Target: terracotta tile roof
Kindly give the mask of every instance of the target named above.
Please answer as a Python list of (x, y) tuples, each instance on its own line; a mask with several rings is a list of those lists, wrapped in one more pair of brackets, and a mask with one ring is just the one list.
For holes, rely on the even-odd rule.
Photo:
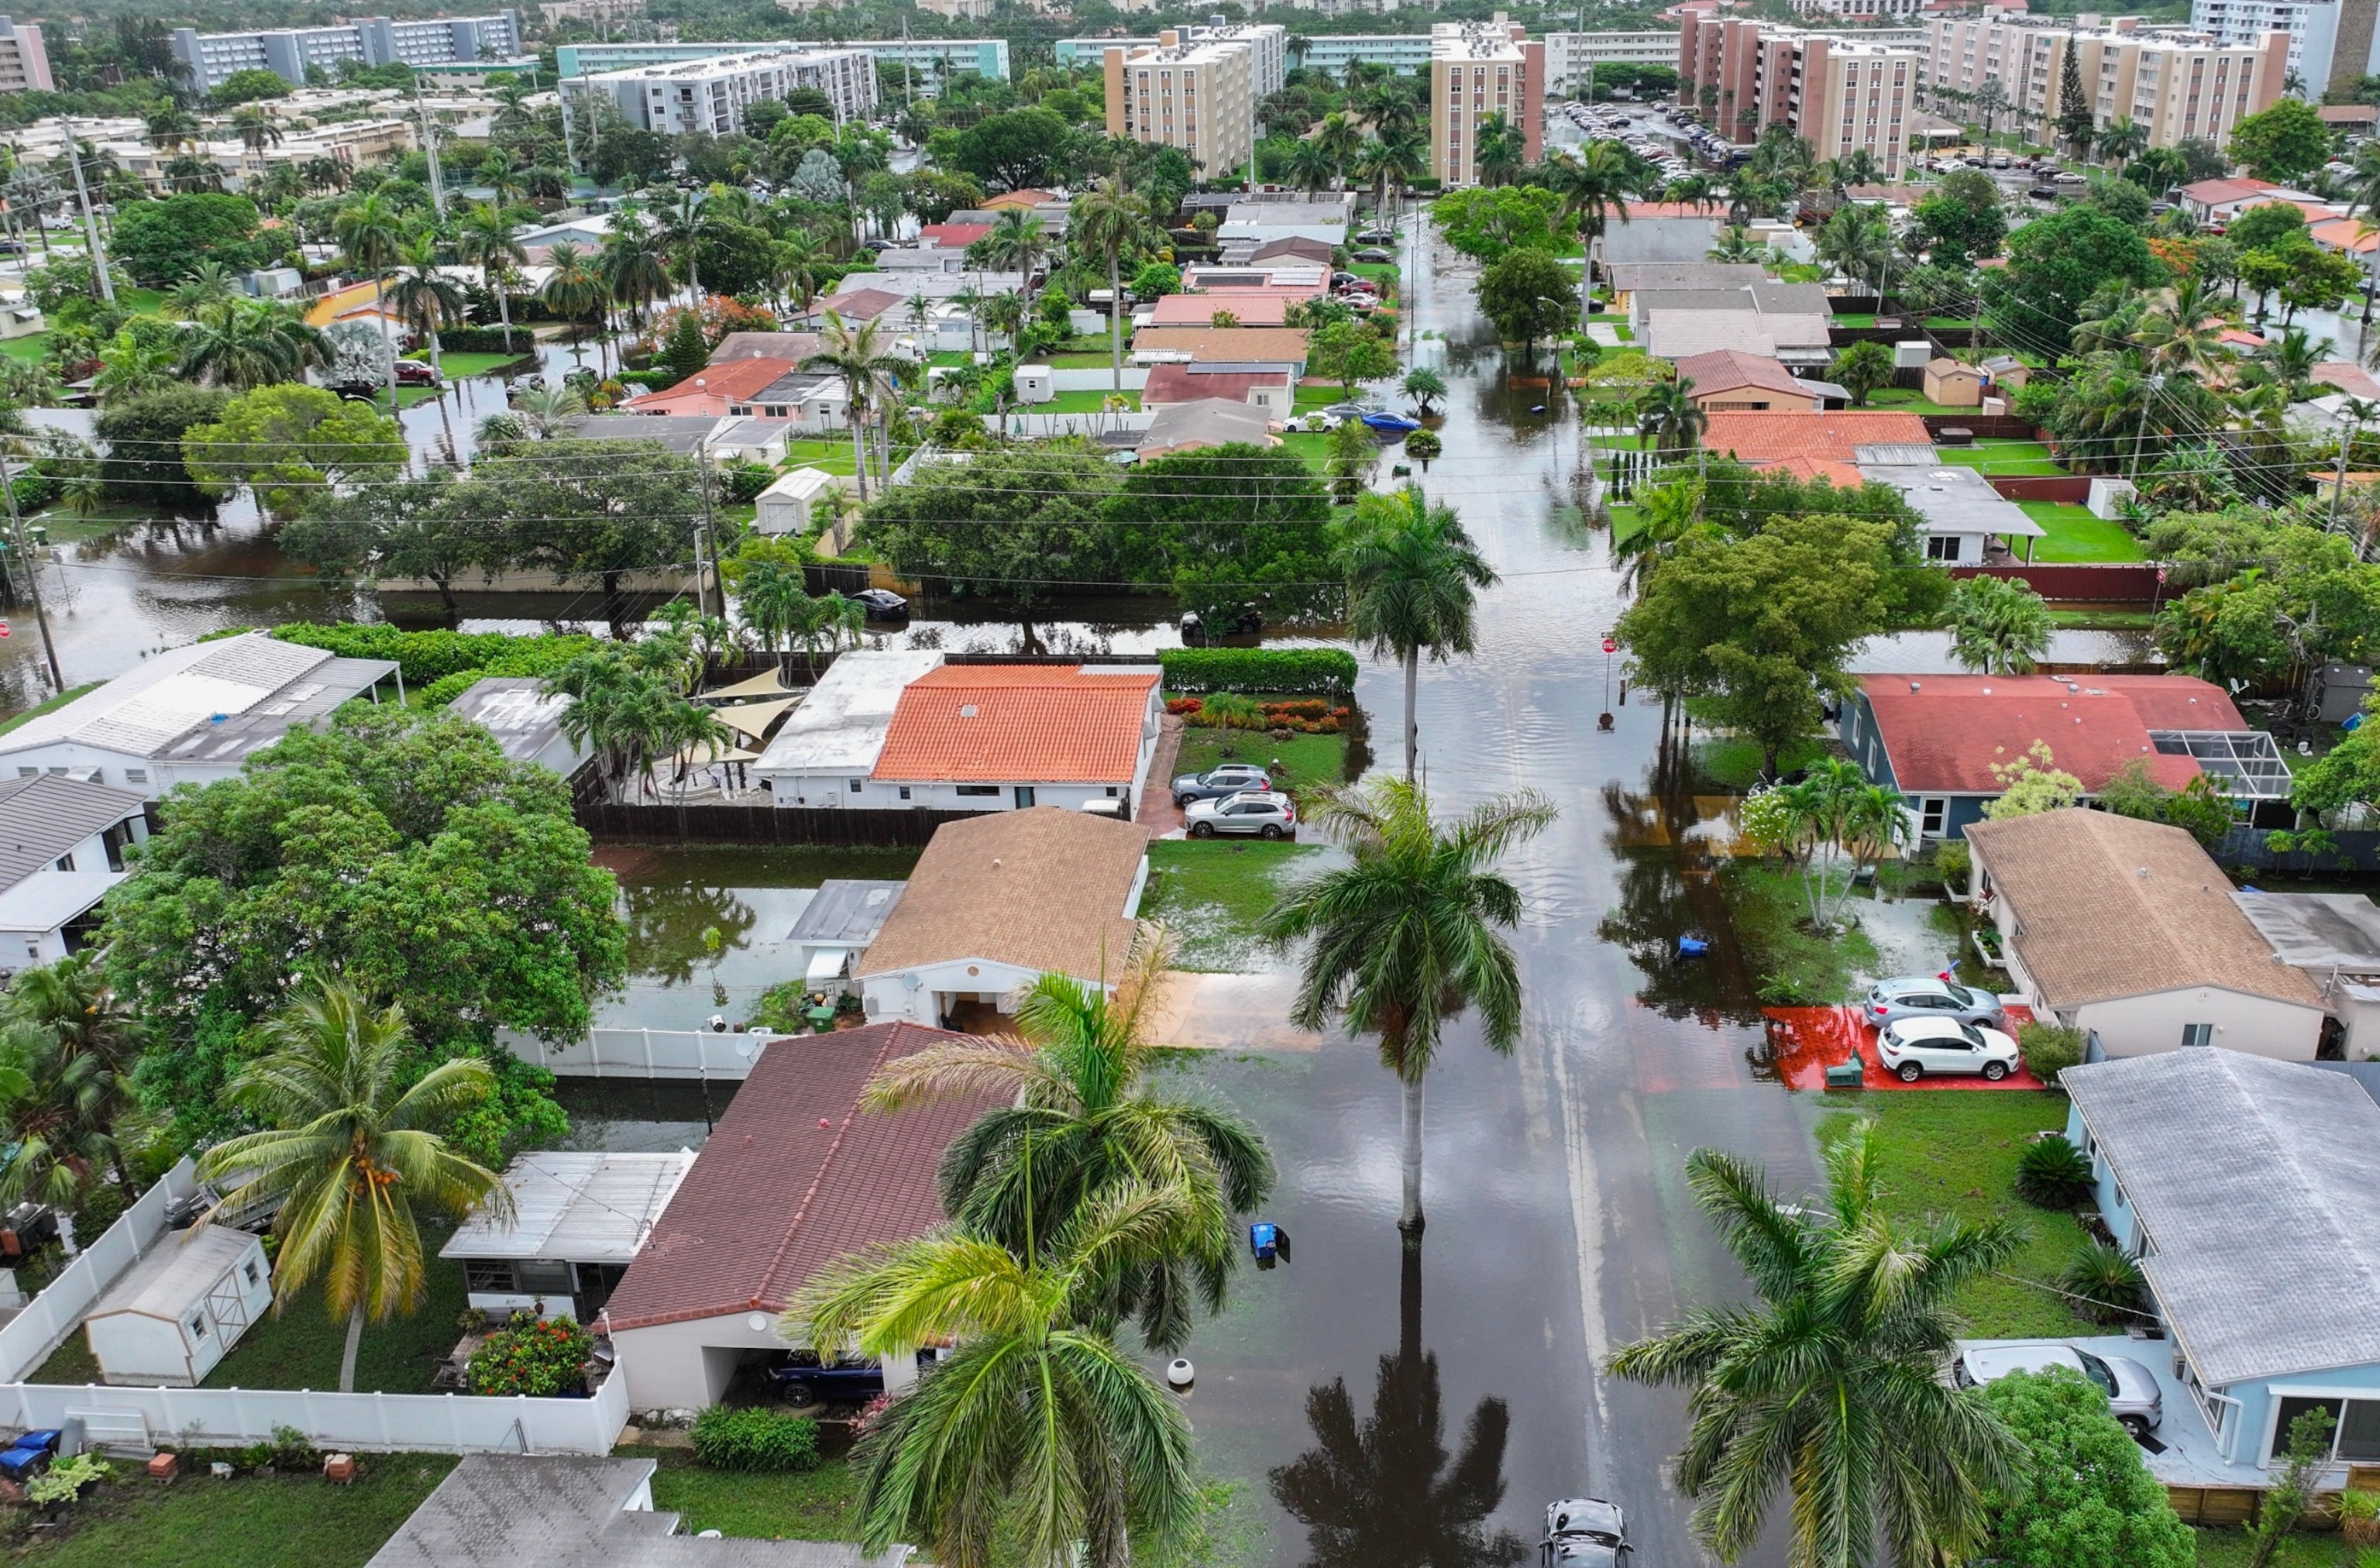
[(919, 237), (941, 249), (964, 249), (990, 234), (994, 225), (945, 223), (920, 226)]
[[(1221, 398), (1245, 403), (1251, 392), (1259, 387), (1287, 388), (1290, 380), (1285, 373), (1239, 372), (1193, 374), (1189, 366), (1179, 362), (1166, 362), (1150, 367), (1148, 378), (1140, 396), (1143, 410), (1203, 399)], [(1278, 407), (1285, 415), (1290, 405), (1283, 401)]]
[(2053, 1008), (2207, 985), (2318, 1008), (2322, 1002), (2312, 981), (2296, 967), (2276, 961), (2272, 947), (2233, 901), (2228, 879), (2191, 834), (2182, 829), (2079, 808), (1971, 825), (1965, 831), (1978, 861), (2017, 919), (2016, 953)]
[(2196, 182), (2180, 187), (2180, 193), (2187, 199), (2210, 205), (2231, 201), (2283, 188), (2272, 181), (2245, 176), (2237, 178), (2220, 178)]
[(1723, 410), (1710, 413), (1703, 444), (1711, 452), (1729, 454), (1749, 464), (1799, 457), (1839, 462), (1853, 462), (1857, 446), (1886, 444), (1932, 444), (1922, 418), (1914, 414), (1873, 411)]
[(1243, 327), (1281, 327), (1288, 306), (1296, 295), (1250, 290), (1225, 292), (1176, 294), (1164, 297), (1155, 302), (1150, 324), (1160, 326), (1187, 326), (1210, 327), (1212, 315), (1220, 311), (1230, 311)]
[(941, 1101), (888, 1115), (861, 1112), (856, 1104), (865, 1083), (883, 1063), (960, 1036), (902, 1022), (776, 1041), (765, 1047), (610, 1300), (604, 1313), (613, 1331), (753, 1310), (778, 1312), (821, 1265), (866, 1246), (908, 1239), (941, 1222), (935, 1173), (943, 1149), (994, 1100)]
[(1137, 927), (1123, 913), (1147, 852), (1148, 832), (1141, 826), (1048, 806), (990, 813), (940, 827), (909, 877), (906, 891), (853, 970), (860, 978), (963, 959), (984, 959), (1039, 972), (1063, 972), (1092, 982), (1123, 974)]
[(1010, 208), (1030, 209), (1061, 200), (1055, 193), (1034, 188), (1021, 188), (987, 198), (981, 204), (983, 210), (995, 211)]
[(2352, 361), (2333, 361), (2316, 365), (2310, 373), (2310, 380), (2352, 395), (2369, 399), (2380, 397), (2380, 383), (2360, 365)]
[(1864, 677), (1863, 686), (1890, 760), (1895, 784), (1905, 794), (1998, 794), (2002, 786), (1990, 770), (2023, 756), (2037, 740), (2049, 745), (2055, 766), (2078, 777), (2086, 792), (2097, 792), (2117, 771), (2134, 760), (2145, 760), (2152, 780), (2180, 789), (2200, 772), (2194, 760), (2155, 752), (2146, 733), (2152, 729), (2241, 731), (2249, 727), (2221, 688), (2193, 677), (2176, 675), (2094, 675), (2078, 693), (2053, 676), (1881, 675)]
[(2341, 218), (2331, 221), (2313, 223), (2308, 234), (2317, 244), (2353, 252), (2368, 252), (2380, 246), (2380, 230), (2374, 230), (2364, 218)]
[(695, 397), (708, 397), (734, 401), (747, 400), (797, 369), (799, 361), (778, 357), (755, 356), (706, 366), (703, 370), (669, 387), (650, 395), (648, 402)]
[(1696, 396), (1740, 389), (1767, 390), (1808, 397), (1819, 395), (1813, 387), (1795, 377), (1789, 369), (1775, 359), (1731, 348), (1682, 357), (1674, 362), (1680, 381), (1692, 381)]
[(1141, 328), (1133, 338), (1134, 352), (1188, 352), (1195, 360), (1216, 362), (1287, 362), (1302, 365), (1308, 359), (1308, 331), (1302, 328), (1269, 327), (1213, 328), (1209, 326), (1153, 326)]
[(872, 288), (863, 288), (820, 300), (815, 309), (820, 315), (830, 309), (845, 321), (871, 322), (893, 307), (906, 303), (903, 297), (890, 291)]
[(1825, 479), (1836, 487), (1844, 489), (1854, 488), (1865, 482), (1864, 477), (1853, 464), (1838, 460), (1797, 457), (1759, 466), (1764, 468), (1789, 472), (1804, 481)]
[(1134, 775), (1151, 691), (1161, 678), (1155, 673), (1090, 673), (1078, 666), (999, 665), (943, 665), (904, 687), (871, 776), (879, 780), (1034, 784), (1130, 782)]

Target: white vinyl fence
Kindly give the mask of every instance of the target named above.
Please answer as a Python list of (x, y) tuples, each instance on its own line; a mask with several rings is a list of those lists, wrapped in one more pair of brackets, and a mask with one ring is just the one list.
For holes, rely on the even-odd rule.
[(575, 1399), (35, 1384), (24, 1381), (80, 1324), (85, 1314), (121, 1273), (155, 1246), (175, 1245), (183, 1233), (166, 1230), (167, 1209), (200, 1189), (188, 1160), (176, 1165), (0, 1331), (0, 1429), (57, 1428), (79, 1421), (91, 1445), (145, 1450), (163, 1442), (238, 1447), (269, 1440), (277, 1427), (298, 1428), (318, 1448), (366, 1451), (608, 1453), (627, 1418), (626, 1380), (617, 1368), (592, 1398)]
[(545, 1067), (558, 1076), (683, 1080), (722, 1079), (739, 1081), (747, 1076), (761, 1048), (775, 1037), (765, 1031), (736, 1032), (597, 1027), (578, 1041), (557, 1047), (523, 1033), (500, 1029), (497, 1039), (518, 1058)]
[[(1123, 411), (1074, 414), (1012, 412), (1005, 417), (1005, 434), (1012, 439), (1045, 439), (1067, 436), (1078, 436), (1095, 440), (1108, 433), (1144, 432), (1157, 420), (1155, 412)], [(1003, 420), (1001, 415), (981, 415), (986, 429), (996, 436), (1002, 434)]]

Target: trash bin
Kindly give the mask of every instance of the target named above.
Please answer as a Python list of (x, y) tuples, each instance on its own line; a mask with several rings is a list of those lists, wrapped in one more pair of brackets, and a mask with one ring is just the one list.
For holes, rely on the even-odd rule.
[(1858, 1089), (1864, 1088), (1864, 1063), (1855, 1052), (1848, 1061), (1828, 1067), (1825, 1076), (1825, 1087), (1828, 1090), (1843, 1089)]

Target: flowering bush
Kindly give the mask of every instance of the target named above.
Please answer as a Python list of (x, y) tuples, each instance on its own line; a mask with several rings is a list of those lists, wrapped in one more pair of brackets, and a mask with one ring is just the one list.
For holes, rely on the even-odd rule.
[(550, 1396), (578, 1386), (592, 1346), (590, 1334), (567, 1315), (542, 1321), (527, 1313), (515, 1313), (509, 1328), (492, 1334), (471, 1358), (468, 1371), (472, 1394)]

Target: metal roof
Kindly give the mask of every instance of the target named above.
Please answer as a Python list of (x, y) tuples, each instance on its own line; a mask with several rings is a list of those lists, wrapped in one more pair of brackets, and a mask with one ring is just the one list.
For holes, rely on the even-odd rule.
[(561, 734), (561, 718), (575, 699), (565, 695), (545, 693), (540, 678), (492, 676), (475, 682), (449, 704), (454, 712), (491, 731), (506, 757), (515, 761), (534, 761)]
[(2380, 973), (2380, 906), (2363, 894), (2297, 894), (2236, 891), (2230, 895), (2251, 922), (2287, 963), (2312, 971)]
[(190, 761), (233, 766), (250, 754), (273, 745), (292, 729), (323, 717), (397, 669), (395, 662), (332, 658), (316, 666), (305, 680), (271, 695), (271, 699), (243, 713), (205, 719), (150, 754), (160, 761)]
[(445, 1258), (493, 1258), (625, 1264), (631, 1261), (696, 1160), (692, 1150), (669, 1153), (543, 1151), (521, 1156), (506, 1168), (502, 1180), (513, 1197), (514, 1214), (509, 1225), (497, 1221), (483, 1205), (474, 1209), (439, 1253)]
[(45, 868), (24, 877), (0, 893), (0, 932), (45, 933), (58, 929), (97, 905), (110, 888), (128, 878), (128, 873), (103, 869), (66, 871)]
[(2371, 1175), (2380, 1158), (2380, 1105), (2350, 1076), (2210, 1046), (2070, 1067), (2060, 1078), (2154, 1246), (2142, 1264), (2164, 1319), (2204, 1383), (2216, 1390), (2253, 1379), (2380, 1364), (2380, 1185)]
[[(1859, 474), (1868, 482), (1888, 484), (1900, 492), (1925, 522), (1928, 531), (2038, 538), (2046, 531), (2014, 502), (2001, 496), (1975, 468), (1957, 465), (1920, 466), (1888, 460), (1903, 447), (1861, 445), (1857, 447)], [(1932, 461), (1932, 448), (1921, 448), (1927, 463)]]
[(223, 1225), (211, 1224), (164, 1235), (152, 1249), (120, 1274), (90, 1310), (88, 1319), (127, 1313), (177, 1320), (200, 1301), (259, 1244), (258, 1236)]
[[(0, 754), (18, 753), (62, 742), (137, 757), (210, 760), (225, 735), (246, 732), (264, 736), (230, 753), (232, 760), (277, 737), (297, 723), (320, 716), (395, 670), (393, 662), (338, 659), (321, 650), (251, 633), (166, 650), (91, 693), (0, 735)], [(231, 731), (222, 729), (244, 719), (257, 721)]]
[(873, 941), (906, 888), (906, 881), (831, 879), (822, 882), (784, 939), (792, 943), (822, 944), (843, 943), (862, 947)]
[(868, 773), (876, 765), (904, 687), (943, 662), (940, 650), (853, 650), (841, 654), (780, 730), (754, 769), (762, 777), (816, 772)]
[(143, 796), (93, 782), (63, 776), (44, 774), (0, 782), (0, 889), (12, 886), (27, 877), (49, 868), (83, 840), (144, 812)]

